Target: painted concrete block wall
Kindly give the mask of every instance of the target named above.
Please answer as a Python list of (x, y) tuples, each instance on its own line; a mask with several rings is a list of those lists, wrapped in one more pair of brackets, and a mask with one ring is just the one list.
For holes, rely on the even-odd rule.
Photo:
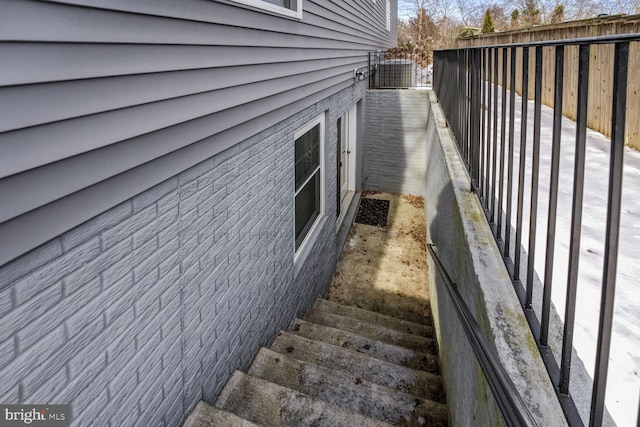
[[(72, 425), (76, 426), (99, 420), (101, 425), (122, 426), (179, 425), (200, 398), (212, 403), (233, 370), (247, 368), (259, 346), (268, 345), (276, 333), (326, 291), (338, 257), (335, 217), (336, 136), (335, 121), (364, 95), (364, 83), (359, 83), (306, 109), (280, 123), (126, 201), (0, 268), (0, 403), (58, 403), (71, 405)], [(326, 114), (326, 152), (327, 212), (314, 244), (299, 264), (294, 264), (294, 130), (321, 114)]]
[[(493, 343), (499, 359), (518, 390), (538, 425), (566, 425), (563, 414), (508, 275), (478, 200), (470, 190), (470, 181), (434, 93), (430, 92), (431, 104), (428, 124), (425, 209), (428, 240), (435, 244), (438, 255), (489, 341)], [(452, 426), (483, 425), (506, 425), (456, 315), (443, 281), (429, 256), (431, 300), (439, 345), (441, 362)]]
[(366, 98), (363, 173), (363, 189), (402, 194), (424, 195), (426, 151), (426, 121), (429, 104), (429, 99), (426, 91), (407, 90), (367, 91)]

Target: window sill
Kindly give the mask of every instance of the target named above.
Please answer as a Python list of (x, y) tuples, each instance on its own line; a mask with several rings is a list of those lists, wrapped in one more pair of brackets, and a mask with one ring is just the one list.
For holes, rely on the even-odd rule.
[[(231, 0), (233, 3), (237, 3), (246, 6), (248, 6), (255, 10), (266, 12), (270, 12), (274, 14), (286, 17), (295, 19), (302, 20), (302, 4), (299, 5), (298, 10), (294, 10), (288, 9), (284, 7), (279, 6), (260, 0)], [(299, 0), (300, 2), (303, 0)]]
[(317, 219), (314, 225), (308, 233), (306, 238), (295, 253), (294, 258), (294, 277), (297, 277), (308, 258), (313, 252), (312, 250), (320, 234), (320, 231), (324, 229), (328, 220), (328, 215), (324, 215)]

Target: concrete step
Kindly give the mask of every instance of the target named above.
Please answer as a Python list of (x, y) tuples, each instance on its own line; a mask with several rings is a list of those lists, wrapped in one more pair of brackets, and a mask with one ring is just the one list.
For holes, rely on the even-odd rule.
[(339, 329), (358, 334), (365, 337), (384, 342), (408, 348), (412, 350), (433, 354), (437, 354), (436, 343), (434, 339), (412, 334), (400, 332), (394, 329), (359, 320), (322, 311), (313, 307), (304, 315), (304, 320)]
[(315, 309), (321, 311), (355, 319), (382, 326), (402, 332), (430, 338), (434, 338), (434, 331), (433, 327), (417, 323), (362, 309), (352, 306), (340, 304), (335, 302), (323, 299), (318, 299), (314, 305)]
[(235, 414), (243, 418), (264, 426), (283, 427), (313, 426), (324, 427), (360, 426), (365, 427), (386, 427), (391, 425), (380, 421), (354, 412), (259, 378), (235, 370), (229, 379), (216, 403), (216, 407)]
[(234, 414), (214, 407), (202, 401), (199, 401), (183, 425), (183, 427), (217, 427), (221, 426), (236, 427), (256, 427), (258, 425), (241, 418)]
[(357, 297), (349, 300), (342, 300), (339, 296), (335, 296), (331, 300), (339, 303), (390, 316), (416, 323), (433, 326), (433, 321), (430, 306), (428, 300), (420, 300), (413, 298), (408, 298), (403, 295), (399, 295), (392, 293), (382, 292), (378, 294), (368, 294), (360, 298)]
[(359, 378), (423, 398), (440, 402), (444, 402), (441, 378), (436, 375), (398, 365), (345, 348), (306, 338), (287, 332), (281, 332), (271, 347), (273, 351), (290, 356), (298, 360), (322, 366), (330, 369), (342, 371)]
[(440, 403), (418, 398), (415, 396), (373, 383), (364, 379), (314, 364), (301, 361), (264, 348), (256, 355), (248, 373), (249, 374), (370, 417), (396, 425), (413, 425), (446, 426), (447, 414), (446, 406)]
[(399, 346), (378, 341), (349, 332), (315, 323), (308, 322), (297, 318), (292, 325), (291, 332), (309, 339), (320, 341), (352, 350), (399, 365), (436, 374), (439, 374), (439, 366), (437, 357), (431, 354), (423, 353)]

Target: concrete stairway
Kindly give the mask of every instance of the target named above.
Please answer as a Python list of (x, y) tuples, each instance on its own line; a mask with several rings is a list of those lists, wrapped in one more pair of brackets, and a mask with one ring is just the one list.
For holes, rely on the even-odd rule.
[(214, 406), (199, 402), (185, 423), (184, 427), (225, 426), (380, 426), (447, 426), (447, 414), (441, 378), (438, 374), (436, 347), (431, 327), (324, 300), (318, 300), (302, 319), (295, 319), (290, 332), (280, 332), (270, 349), (262, 348), (255, 357), (247, 373), (236, 371), (231, 376)]

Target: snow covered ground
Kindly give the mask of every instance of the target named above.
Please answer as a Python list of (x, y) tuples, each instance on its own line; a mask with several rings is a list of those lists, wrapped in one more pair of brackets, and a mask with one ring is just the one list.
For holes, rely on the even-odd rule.
[(419, 65), (416, 65), (416, 83), (415, 81), (417, 87), (430, 87), (432, 83), (433, 75), (433, 68), (432, 64), (428, 64), (425, 68)]
[[(638, 410), (640, 383), (640, 213), (640, 153), (629, 148), (625, 148), (620, 239), (613, 330), (605, 405), (611, 417), (605, 415), (605, 425), (635, 426)], [(603, 268), (610, 140), (599, 133), (587, 129), (586, 170), (585, 174), (583, 214), (576, 311), (576, 317), (570, 391), (584, 420), (588, 420), (595, 358)], [(549, 343), (558, 362), (560, 358), (568, 266), (573, 186), (576, 123), (563, 117), (557, 223), (553, 276), (552, 299), (553, 311)], [(542, 105), (539, 190), (538, 197), (534, 291), (534, 308), (540, 319), (542, 295), (541, 277), (544, 277), (553, 119), (553, 109)], [(525, 186), (521, 276), (523, 282), (526, 276), (531, 180), (534, 101), (529, 101), (525, 177)], [(518, 166), (520, 151), (521, 98), (516, 96), (515, 109), (515, 148), (511, 243), (510, 259), (514, 260)], [(503, 207), (503, 225), (506, 221), (506, 175), (505, 171), (505, 193)], [(628, 122), (638, 118), (627, 117)], [(507, 140), (509, 122), (507, 114)]]

